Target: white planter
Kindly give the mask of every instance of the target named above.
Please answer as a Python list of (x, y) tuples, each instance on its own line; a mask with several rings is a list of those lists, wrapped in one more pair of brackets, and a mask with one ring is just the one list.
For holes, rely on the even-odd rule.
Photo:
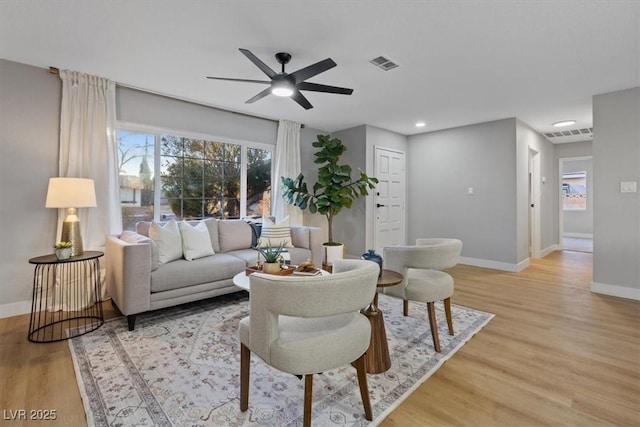
[(65, 260), (70, 258), (71, 254), (71, 248), (60, 248), (55, 250), (55, 254), (59, 261), (60, 260)]
[(324, 249), (324, 261), (326, 265), (331, 266), (335, 260), (344, 259), (344, 245), (340, 244), (335, 246), (323, 245)]

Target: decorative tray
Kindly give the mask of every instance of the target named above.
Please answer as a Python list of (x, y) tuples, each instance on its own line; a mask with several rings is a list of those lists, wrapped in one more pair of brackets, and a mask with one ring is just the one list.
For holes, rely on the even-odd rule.
[[(274, 273), (265, 273), (266, 274), (279, 275), (281, 276), (290, 275), (295, 271), (295, 267), (290, 266), (286, 266), (279, 271), (280, 272)], [(264, 272), (256, 266), (250, 266), (252, 267), (247, 267), (245, 270), (246, 275), (248, 276), (253, 273), (257, 272), (264, 273)]]

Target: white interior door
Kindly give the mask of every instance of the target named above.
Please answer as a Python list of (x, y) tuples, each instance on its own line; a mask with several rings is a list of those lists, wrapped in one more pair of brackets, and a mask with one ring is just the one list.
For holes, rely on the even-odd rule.
[(529, 148), (529, 195), (528, 199), (529, 207), (529, 258), (540, 258), (540, 169), (540, 165), (539, 152)]
[(375, 151), (375, 175), (379, 181), (376, 190), (374, 206), (375, 210), (375, 246), (376, 252), (382, 255), (382, 247), (405, 245), (405, 153), (376, 146)]

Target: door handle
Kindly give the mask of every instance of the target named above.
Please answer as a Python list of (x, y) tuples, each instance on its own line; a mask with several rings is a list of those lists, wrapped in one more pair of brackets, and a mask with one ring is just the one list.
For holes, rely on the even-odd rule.
[(381, 204), (377, 203), (376, 206), (376, 207), (380, 208), (378, 207), (385, 207), (386, 205)]

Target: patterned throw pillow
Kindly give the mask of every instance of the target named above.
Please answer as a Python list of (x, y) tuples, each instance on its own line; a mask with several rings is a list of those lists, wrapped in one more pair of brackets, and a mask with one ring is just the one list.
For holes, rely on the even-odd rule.
[(291, 232), (289, 224), (289, 217), (287, 217), (280, 222), (276, 224), (268, 217), (263, 217), (262, 222), (262, 227), (260, 239), (260, 247), (265, 247), (269, 246), (276, 247), (283, 243), (284, 243), (284, 247), (293, 247), (291, 240)]
[(184, 258), (189, 261), (207, 256), (213, 255), (214, 251), (212, 247), (209, 231), (206, 223), (201, 221), (196, 226), (192, 226), (186, 222), (179, 222), (179, 228), (181, 233)]
[(158, 248), (159, 264), (162, 264), (179, 259), (183, 257), (182, 241), (181, 236), (177, 222), (173, 219), (162, 226), (154, 221), (151, 224), (149, 230), (149, 237), (156, 242)]

